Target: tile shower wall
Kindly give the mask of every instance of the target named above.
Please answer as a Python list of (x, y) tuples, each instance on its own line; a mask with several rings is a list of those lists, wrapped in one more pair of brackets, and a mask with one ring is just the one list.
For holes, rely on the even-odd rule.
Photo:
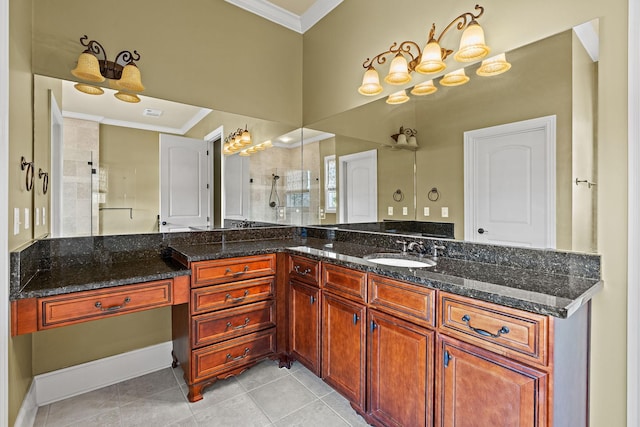
[(64, 118), (63, 148), (63, 177), (62, 222), (62, 236), (69, 237), (90, 235), (98, 232), (98, 200), (93, 195), (97, 190), (97, 181), (92, 179), (91, 169), (99, 166), (99, 124), (95, 122), (68, 118)]

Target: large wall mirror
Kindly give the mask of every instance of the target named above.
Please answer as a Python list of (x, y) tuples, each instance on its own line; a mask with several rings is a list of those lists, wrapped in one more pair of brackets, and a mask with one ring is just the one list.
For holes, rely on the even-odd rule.
[[(34, 76), (34, 134), (36, 163), (49, 165), (49, 195), (43, 194), (42, 189), (34, 193), (35, 237), (98, 234), (144, 233), (162, 231), (159, 204), (160, 185), (159, 137), (161, 133), (203, 140), (212, 139), (212, 195), (209, 201), (211, 213), (207, 228), (275, 224), (337, 226), (393, 220), (452, 225), (454, 239), (465, 238), (464, 132), (551, 115), (556, 116), (555, 195), (556, 248), (569, 250), (596, 251), (595, 208), (597, 169), (594, 158), (596, 127), (597, 62), (573, 30), (569, 30), (506, 53), (513, 68), (503, 75), (479, 78), (474, 74), (478, 64), (466, 67), (471, 82), (459, 87), (440, 87), (436, 93), (422, 97), (412, 96), (409, 102), (393, 106), (380, 99), (299, 129), (289, 125), (193, 106), (181, 125), (136, 129), (98, 118), (107, 115), (95, 110), (79, 111), (88, 105), (87, 96), (74, 107), (68, 105), (73, 84), (42, 76)], [(265, 144), (247, 155), (223, 154), (224, 141), (231, 132), (247, 127), (252, 136), (252, 145)], [(78, 139), (78, 143), (94, 158), (73, 158), (77, 151), (60, 164), (55, 133), (60, 126)], [(67, 220), (67, 229), (76, 231), (52, 232), (51, 217), (64, 224), (64, 212), (78, 211), (83, 203), (90, 216)], [(70, 175), (73, 168), (89, 174), (88, 184), (77, 176), (75, 185), (60, 189), (56, 176)], [(415, 140), (401, 146), (391, 137), (402, 129), (416, 129)], [(148, 107), (115, 104), (139, 116)], [(98, 136), (99, 148), (86, 148), (92, 134)], [(62, 197), (76, 197), (75, 201), (51, 197), (52, 190)], [(597, 35), (597, 21), (586, 24)], [(121, 118), (120, 123), (138, 120)]]

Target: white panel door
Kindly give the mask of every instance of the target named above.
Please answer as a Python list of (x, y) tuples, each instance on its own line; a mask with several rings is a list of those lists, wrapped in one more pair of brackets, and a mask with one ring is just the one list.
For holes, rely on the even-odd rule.
[(555, 115), (544, 118), (524, 121), (465, 133), (465, 240), (507, 245), (545, 248), (555, 246)]
[(250, 157), (244, 157), (237, 155), (232, 155), (228, 156), (224, 156), (224, 211), (224, 219), (249, 219), (249, 196), (250, 192), (249, 185), (250, 176), (249, 172), (250, 164)]
[(210, 211), (209, 186), (209, 180), (211, 164), (207, 150), (207, 142), (203, 140), (181, 137), (173, 135), (161, 134), (160, 139), (160, 231), (189, 231), (195, 229), (205, 229), (209, 224)]
[(340, 222), (354, 223), (365, 222), (377, 222), (377, 149), (339, 157), (339, 189), (340, 201), (339, 205), (340, 217)]

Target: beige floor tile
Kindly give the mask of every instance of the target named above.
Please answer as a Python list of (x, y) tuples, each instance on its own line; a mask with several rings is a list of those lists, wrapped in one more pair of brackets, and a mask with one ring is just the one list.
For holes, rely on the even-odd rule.
[(177, 421), (185, 419), (192, 415), (187, 402), (178, 385), (175, 383), (175, 387), (150, 396), (135, 400), (121, 407), (122, 426), (126, 427), (141, 426), (139, 427), (160, 426), (165, 426)]
[(316, 396), (321, 397), (325, 396), (334, 391), (331, 387), (320, 378), (307, 369), (303, 368), (291, 373), (291, 375), (295, 378), (316, 395)]
[[(213, 405), (227, 400), (242, 394), (246, 394), (246, 391), (241, 386), (236, 378), (233, 377), (228, 379), (219, 381), (208, 387), (204, 391), (202, 400), (195, 402), (189, 403), (189, 407), (194, 414)], [(185, 396), (189, 392), (185, 385), (183, 389)]]
[(347, 427), (350, 425), (321, 400), (317, 400), (276, 422), (274, 426), (281, 427)]
[(352, 426), (363, 427), (369, 425), (365, 421), (350, 405), (349, 401), (337, 392), (335, 391), (322, 398), (322, 401), (337, 413)]
[(94, 427), (120, 427), (121, 425), (120, 409), (117, 408), (82, 420), (72, 424), (69, 424), (68, 427), (85, 427), (89, 426)]
[(117, 387), (113, 385), (50, 404), (49, 411), (46, 422), (47, 427), (65, 426), (84, 419), (118, 408), (118, 396)]
[(248, 393), (251, 397), (273, 422), (277, 421), (286, 416), (307, 405), (317, 399), (315, 395), (293, 377), (289, 375), (257, 388)]
[(144, 398), (165, 390), (176, 387), (177, 383), (176, 379), (171, 368), (167, 368), (141, 376), (116, 384), (121, 406), (140, 398)]
[(276, 361), (266, 360), (251, 368), (239, 376), (237, 378), (239, 382), (244, 388), (245, 390), (249, 391), (286, 376), (290, 375), (290, 371), (286, 368), (278, 368), (278, 362)]
[(45, 427), (49, 409), (49, 405), (45, 405), (38, 408), (38, 410), (36, 414), (36, 418), (35, 418), (33, 427)]
[(194, 417), (199, 426), (249, 427), (260, 427), (269, 426), (271, 423), (269, 419), (265, 414), (247, 394), (242, 394), (225, 401), (214, 404), (207, 407), (194, 413)]

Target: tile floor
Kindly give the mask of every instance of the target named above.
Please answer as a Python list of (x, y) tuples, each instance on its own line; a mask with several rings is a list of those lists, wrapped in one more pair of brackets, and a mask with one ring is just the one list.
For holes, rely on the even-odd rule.
[(186, 398), (187, 390), (180, 367), (175, 369), (169, 368), (47, 405), (39, 408), (34, 427), (91, 426), (117, 426), (121, 427), (138, 426), (222, 426), (226, 427), (271, 426), (337, 427), (342, 426), (367, 426), (366, 422), (353, 410), (345, 399), (299, 363), (295, 363), (291, 369), (279, 369), (277, 362), (264, 361), (239, 376), (218, 382), (205, 390), (203, 400), (190, 404)]

